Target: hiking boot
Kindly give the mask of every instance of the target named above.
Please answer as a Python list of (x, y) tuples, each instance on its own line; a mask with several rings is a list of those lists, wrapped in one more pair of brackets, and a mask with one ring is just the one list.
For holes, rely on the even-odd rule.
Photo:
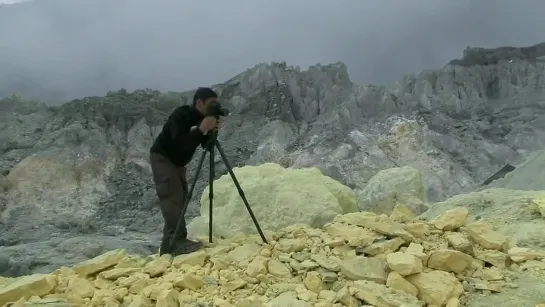
[(173, 249), (170, 254), (174, 256), (184, 254), (188, 254), (197, 251), (203, 247), (203, 243), (202, 243), (198, 241), (192, 241), (188, 239), (182, 239), (177, 241)]
[(167, 241), (163, 241), (160, 246), (159, 251), (159, 255), (161, 256), (165, 254), (169, 254), (169, 242)]
[[(170, 238), (163, 238), (162, 242), (161, 243), (159, 251), (159, 255), (168, 254), (170, 254)], [(179, 244), (182, 240), (183, 239), (179, 239), (175, 244), (175, 246)]]
[(201, 242), (189, 240), (185, 238), (183, 239), (176, 240), (173, 250), (169, 252), (169, 242), (163, 241), (159, 250), (160, 255), (166, 254), (170, 254), (174, 256), (178, 255), (191, 253), (196, 251), (200, 249), (203, 245)]

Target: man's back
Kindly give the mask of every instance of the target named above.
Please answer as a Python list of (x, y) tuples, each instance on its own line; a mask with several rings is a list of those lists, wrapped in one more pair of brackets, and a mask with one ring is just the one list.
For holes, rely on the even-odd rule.
[(162, 155), (174, 164), (178, 166), (185, 166), (191, 159), (198, 145), (205, 145), (209, 137), (203, 135), (199, 129), (191, 129), (198, 126), (203, 117), (196, 109), (189, 106), (180, 106), (173, 111), (164, 125), (162, 130), (151, 147), (150, 152)]

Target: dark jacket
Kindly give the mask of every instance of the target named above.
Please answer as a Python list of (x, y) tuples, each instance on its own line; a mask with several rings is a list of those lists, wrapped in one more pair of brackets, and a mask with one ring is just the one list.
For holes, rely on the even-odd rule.
[[(190, 162), (199, 144), (204, 148), (209, 140), (209, 136), (202, 133), (198, 127), (203, 118), (202, 114), (196, 109), (190, 106), (182, 106), (175, 109), (169, 117), (162, 130), (149, 151), (155, 153), (162, 155), (177, 166), (185, 166)], [(190, 128), (195, 127), (194, 130)]]

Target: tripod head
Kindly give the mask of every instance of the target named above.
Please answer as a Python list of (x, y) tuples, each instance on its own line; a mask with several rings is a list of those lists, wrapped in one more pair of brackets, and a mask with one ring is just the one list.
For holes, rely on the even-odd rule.
[[(206, 111), (206, 116), (214, 116), (218, 121), (221, 115), (222, 118), (223, 117), (228, 116), (230, 112), (227, 108), (222, 107), (219, 101), (211, 101), (208, 105)], [(218, 131), (216, 130), (214, 131), (210, 131), (210, 138), (208, 143), (205, 150), (210, 152), (214, 150), (214, 147), (217, 139)]]
[[(220, 116), (223, 117), (227, 116), (231, 113), (230, 112), (227, 108), (222, 107), (221, 103), (219, 101), (215, 100), (216, 101), (211, 101), (208, 105), (206, 111), (206, 116), (213, 116), (217, 118), (219, 121)], [(215, 143), (217, 139), (218, 131), (216, 130), (214, 131), (210, 131), (210, 138), (208, 143), (205, 150), (210, 152), (214, 150)]]

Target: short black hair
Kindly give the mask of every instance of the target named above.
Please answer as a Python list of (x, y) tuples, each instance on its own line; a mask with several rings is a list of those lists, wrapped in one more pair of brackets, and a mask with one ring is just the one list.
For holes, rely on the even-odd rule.
[(196, 91), (193, 98), (193, 107), (195, 107), (198, 99), (203, 100), (206, 100), (210, 98), (217, 98), (218, 96), (216, 92), (210, 88), (208, 87), (199, 87)]

